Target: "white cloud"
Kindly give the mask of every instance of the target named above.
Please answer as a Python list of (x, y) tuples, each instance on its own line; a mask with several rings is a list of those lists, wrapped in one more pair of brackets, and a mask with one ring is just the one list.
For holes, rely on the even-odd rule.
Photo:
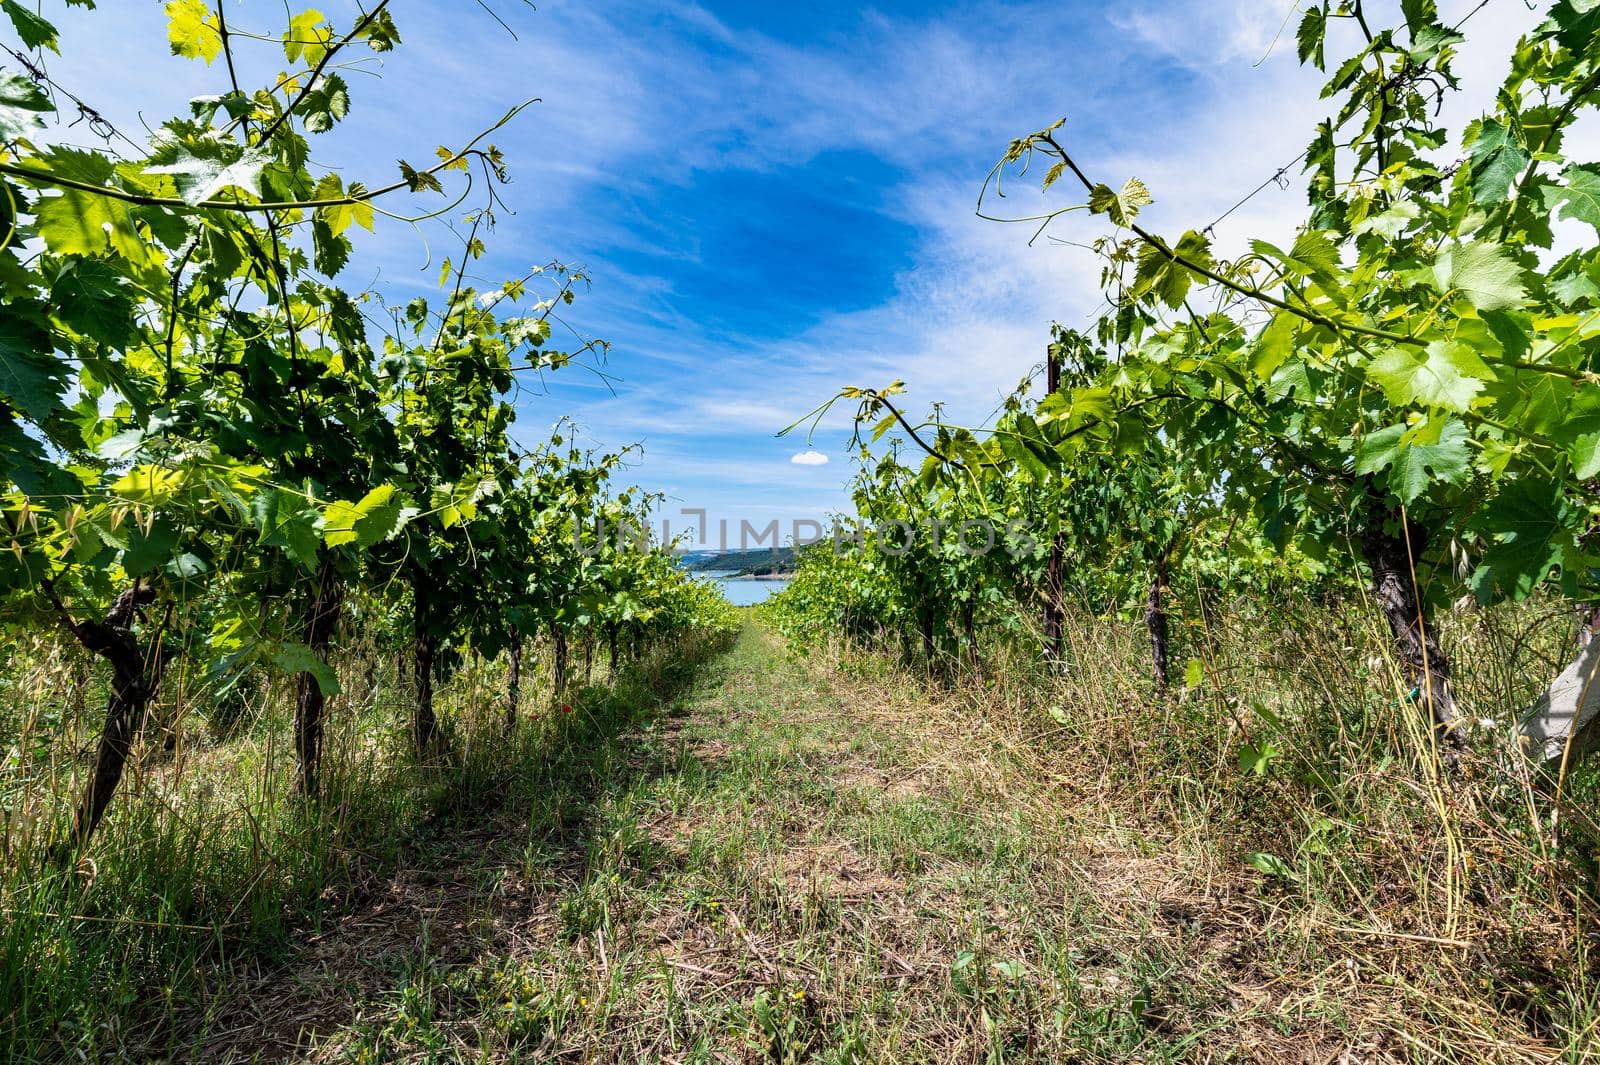
[(716, 425), (748, 431), (774, 433), (795, 421), (797, 414), (791, 409), (772, 403), (758, 402), (736, 397), (710, 397), (699, 402), (693, 416), (697, 419), (704, 419)]
[[(676, 290), (680, 277), (628, 273), (618, 263), (587, 262), (598, 281), (573, 312), (597, 336), (632, 330), (610, 365), (617, 387), (574, 373), (553, 374), (551, 399), (529, 395), (523, 425), (543, 426), (556, 411), (573, 412), (592, 439), (612, 447), (643, 439), (647, 450), (629, 476), (734, 514), (821, 508), (818, 474), (781, 467), (826, 465), (820, 450), (783, 457), (806, 440), (806, 425), (781, 442), (771, 435), (850, 385), (882, 386), (903, 378), (911, 414), (943, 401), (948, 419), (978, 425), (1043, 355), (1051, 320), (1085, 328), (1101, 308), (1094, 255), (973, 216), (977, 187), (1010, 138), (1068, 116), (1063, 134), (1096, 181), (1142, 177), (1157, 197), (1145, 218), (1162, 233), (1205, 226), (1299, 153), (1332, 105), (1318, 96), (1324, 75), (1296, 64), (1294, 0), (1129, 0), (1121, 6), (973, 0), (945, 16), (839, 18), (829, 32), (800, 46), (727, 23), (694, 4), (665, 9), (637, 0), (554, 0), (524, 22), (521, 42), (449, 5), (415, 5), (404, 25), (408, 46), (383, 60), (384, 86), (360, 80), (351, 129), (364, 132), (358, 146), (422, 154), (494, 119), (513, 96), (540, 95), (546, 100), (497, 136), (516, 177), (492, 251), (569, 259), (585, 247), (654, 252), (706, 268), (692, 216), (657, 217), (650, 195), (664, 184), (692, 185), (705, 172), (803, 166), (824, 152), (866, 152), (885, 162), (883, 209), (917, 232), (909, 263), (877, 306), (820, 312), (780, 338), (730, 336), (699, 318), (700, 304)], [(138, 131), (136, 102), (151, 109), (215, 87), (215, 70), (168, 60), (162, 19), (130, 9), (62, 15), (75, 49), (53, 66), (76, 90), (88, 86), (130, 131)], [(1446, 107), (1452, 130), (1490, 104), (1511, 41), (1540, 15), (1507, 0), (1474, 14), (1458, 67), (1465, 90)], [(1215, 230), (1219, 251), (1237, 255), (1252, 237), (1280, 240), (1304, 218), (1303, 177), (1292, 167), (1287, 191), (1269, 186)], [(450, 253), (449, 245), (423, 246), (408, 227), (378, 227), (386, 284), (406, 285), (417, 259)], [(854, 405), (839, 402), (822, 422), (817, 447), (843, 447)], [(352, 149), (335, 155), (349, 181), (379, 174), (378, 165)], [(1007, 196), (1013, 214), (1030, 214), (1042, 203), (1034, 176)], [(1075, 241), (1102, 231), (1095, 220), (1072, 216), (1051, 232)], [(1441, 0), (1447, 22), (1476, 9), (1476, 0)], [(1373, 0), (1374, 17), (1387, 22), (1399, 13), (1395, 0)], [(1048, 197), (1052, 207), (1070, 202), (1065, 183)], [(182, 73), (182, 84), (149, 77), (150, 70)], [(350, 13), (350, 0), (320, 5)]]
[[(1163, 4), (1147, 3), (1128, 11), (1111, 13), (1110, 17), (1117, 26), (1172, 56), (1188, 58), (1194, 66), (1223, 67), (1241, 60), (1257, 63), (1276, 44), (1294, 47), (1297, 11), (1295, 0), (1282, 4), (1263, 4), (1258, 1), (1228, 3), (1213, 3), (1202, 5), (1183, 4), (1181, 12), (1168, 9)], [(1279, 26), (1284, 27), (1284, 35), (1277, 35)]]

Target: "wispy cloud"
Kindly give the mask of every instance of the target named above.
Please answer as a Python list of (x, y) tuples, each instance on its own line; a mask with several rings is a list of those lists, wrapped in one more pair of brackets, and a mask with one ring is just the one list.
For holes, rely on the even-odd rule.
[[(518, 41), (470, 6), (439, 1), (407, 5), (404, 48), (354, 73), (350, 127), (317, 149), (319, 160), (369, 184), (400, 153), (425, 158), (436, 144), (455, 144), (526, 96), (543, 101), (496, 136), (515, 177), (481, 270), (486, 289), (549, 257), (587, 267), (597, 282), (568, 313), (575, 330), (615, 341), (607, 382), (566, 370), (523, 398), (521, 430), (532, 435), (571, 413), (591, 441), (645, 446), (630, 475), (681, 503), (735, 516), (817, 516), (843, 502), (848, 457), (850, 404), (836, 404), (808, 440), (773, 436), (848, 385), (906, 382), (913, 411), (940, 402), (946, 418), (977, 425), (1042, 358), (1051, 320), (1084, 326), (1101, 310), (1098, 260), (1084, 249), (975, 217), (977, 189), (1010, 138), (1067, 116), (1064, 134), (1095, 177), (1115, 184), (1137, 174), (1157, 196), (1147, 219), (1162, 232), (1207, 225), (1297, 156), (1329, 105), (1318, 97), (1322, 76), (1294, 61), (1292, 0), (1136, 0), (1114, 7), (1092, 2), (963, 0), (898, 14), (831, 7), (784, 31), (754, 8), (726, 18), (696, 4), (666, 8), (640, 0), (549, 0), (535, 13), (504, 4)], [(98, 12), (67, 9), (60, 79), (135, 132), (141, 117), (180, 112), (187, 97), (216, 89), (221, 73), (169, 58), (159, 5), (102, 5)], [(407, 292), (431, 286), (439, 259), (453, 250), (447, 232), (388, 224), (367, 242), (349, 274)], [(1460, 66), (1466, 91), (1449, 113), (1458, 125), (1488, 98), (1503, 69), (1506, 44), (1538, 16), (1507, 0), (1474, 14)], [(1253, 236), (1282, 237), (1304, 216), (1297, 172), (1286, 191), (1270, 185), (1215, 229), (1219, 249), (1233, 255)], [(282, 16), (273, 5), (229, 3), (246, 29), (265, 29)], [(1005, 203), (1017, 215), (1043, 204), (1036, 187), (1016, 186)], [(1051, 232), (1069, 242), (1100, 232), (1095, 221), (1073, 218)], [(274, 71), (283, 57), (261, 43), (248, 70)], [(1443, 0), (1447, 20), (1465, 16), (1476, 0)], [(352, 0), (324, 0), (327, 13), (348, 19)]]

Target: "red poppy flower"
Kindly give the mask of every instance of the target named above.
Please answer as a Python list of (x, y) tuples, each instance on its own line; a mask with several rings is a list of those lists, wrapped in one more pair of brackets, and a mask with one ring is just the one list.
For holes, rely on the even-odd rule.
[(561, 708), (561, 712), (565, 714), (570, 714), (574, 708), (569, 704), (563, 704)]

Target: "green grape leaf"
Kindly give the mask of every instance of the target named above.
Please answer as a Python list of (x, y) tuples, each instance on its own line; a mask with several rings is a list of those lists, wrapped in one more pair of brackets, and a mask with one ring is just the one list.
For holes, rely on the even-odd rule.
[(127, 533), (126, 540), (127, 547), (121, 558), (121, 566), (129, 576), (136, 577), (146, 574), (168, 562), (174, 549), (178, 543), (178, 529), (169, 519), (164, 517), (153, 521), (147, 530), (136, 526)]
[(308, 133), (325, 133), (347, 116), (350, 106), (348, 85), (338, 74), (328, 74), (320, 78), (316, 87), (305, 94), (298, 112)]
[(1564, 0), (1550, 8), (1550, 22), (1557, 31), (1556, 39), (1563, 47), (1579, 52), (1593, 42), (1596, 34), (1600, 32), (1600, 6), (1593, 0)]
[(317, 566), (320, 536), (309, 515), (302, 513), (282, 520), (276, 530), (275, 538), (294, 560), (309, 569)]
[(1202, 233), (1189, 229), (1180, 239), (1176, 248), (1178, 254), (1198, 266), (1209, 268), (1213, 265), (1210, 240)]
[(108, 437), (95, 449), (96, 454), (106, 459), (117, 460), (130, 458), (139, 452), (144, 441), (144, 430), (137, 428), (129, 428)]
[[(52, 252), (59, 255), (79, 254), (93, 257), (110, 252), (142, 265), (149, 257), (127, 204), (109, 197), (74, 189), (64, 189), (59, 194), (41, 197), (34, 206), (36, 232)], [(114, 175), (111, 161), (99, 153), (57, 147), (47, 158), (51, 171), (63, 177), (95, 185), (105, 185)]]
[(1241, 770), (1260, 776), (1267, 776), (1271, 762), (1281, 753), (1270, 740), (1263, 740), (1259, 744), (1247, 743), (1241, 746), (1238, 756), (1238, 765)]
[(520, 317), (507, 319), (501, 321), (501, 331), (508, 342), (514, 346), (525, 342), (535, 347), (541, 346), (551, 335), (552, 329), (547, 318)]
[(1600, 432), (1581, 435), (1569, 445), (1569, 453), (1573, 466), (1575, 476), (1582, 481), (1600, 476)]
[(71, 257), (63, 265), (51, 286), (51, 299), (57, 318), (74, 331), (118, 350), (130, 342), (135, 332), (135, 300), (125, 278), (103, 260)]
[(1298, 319), (1287, 312), (1279, 312), (1258, 336), (1250, 363), (1252, 373), (1263, 380), (1270, 381), (1292, 354)]
[(316, 525), (317, 513), (305, 508), (305, 500), (293, 494), (270, 490), (257, 492), (249, 502), (249, 519), (258, 532), (258, 543), (281, 546), (290, 557), (308, 569), (314, 568), (319, 562), (318, 553), (322, 541)]
[(348, 262), (353, 247), (351, 241), (334, 233), (328, 224), (323, 213), (319, 212), (314, 218), (312, 227), (314, 268), (319, 272), (330, 278), (340, 273)]
[(1468, 446), (1469, 432), (1460, 421), (1450, 418), (1441, 423), (1429, 422), (1418, 428), (1396, 425), (1368, 434), (1357, 444), (1354, 469), (1357, 474), (1375, 474), (1389, 468), (1388, 484), (1402, 502), (1409, 504), (1421, 497), (1434, 481), (1460, 485), (1470, 473), (1471, 453)]
[(71, 472), (62, 469), (46, 455), (42, 442), (12, 418), (0, 418), (0, 477), (7, 477), (26, 495), (38, 497), (47, 496), (70, 498), (81, 494), (83, 486)]
[(310, 67), (320, 63), (332, 42), (332, 32), (323, 13), (314, 9), (309, 9), (292, 17), (288, 29), (283, 38), (284, 50), (287, 60), (292, 63), (303, 60)]
[(389, 11), (384, 10), (376, 13), (365, 21), (359, 36), (367, 38), (370, 49), (376, 52), (384, 52), (392, 50), (401, 40), (397, 28)]
[(204, 574), (209, 568), (203, 559), (191, 552), (184, 552), (172, 558), (163, 568), (168, 575), (180, 581), (187, 581), (192, 580)]
[(1435, 24), (1414, 29), (1413, 38), (1413, 46), (1409, 53), (1409, 58), (1416, 64), (1423, 64), (1435, 58), (1444, 48), (1461, 43), (1466, 39), (1460, 32)]
[(70, 370), (54, 353), (50, 335), (41, 317), (18, 306), (9, 306), (0, 318), (0, 394), (11, 405), (36, 423), (42, 423), (63, 409), (62, 400)]
[(1141, 209), (1154, 202), (1147, 188), (1138, 178), (1129, 178), (1118, 193), (1105, 184), (1097, 184), (1092, 190), (1089, 197), (1089, 207), (1093, 214), (1107, 214), (1112, 222), (1120, 227), (1126, 225), (1136, 217)]
[(1474, 324), (1469, 320), (1462, 321), (1458, 327), (1457, 339), (1481, 350), (1492, 350), (1497, 343), (1507, 360), (1514, 361), (1526, 358), (1530, 350), (1533, 317), (1525, 312), (1513, 311), (1485, 311), (1480, 314), (1481, 321), (1492, 337), (1492, 341), (1473, 335)]
[(362, 548), (368, 548), (388, 538), (399, 528), (403, 501), (398, 497), (393, 485), (383, 485), (370, 491), (358, 502), (353, 503), (341, 501), (330, 503), (324, 510), (323, 540), (330, 547), (353, 543)]
[(1322, 231), (1309, 228), (1298, 235), (1286, 261), (1329, 290), (1337, 288), (1336, 274), (1340, 267), (1338, 248)]
[(1414, 35), (1435, 24), (1437, 17), (1437, 8), (1435, 0), (1401, 0), (1401, 10), (1408, 30)]
[(149, 167), (146, 172), (173, 176), (180, 197), (187, 203), (194, 204), (215, 199), (223, 189), (234, 188), (259, 198), (261, 194), (261, 172), (271, 160), (271, 154), (261, 150), (247, 150), (233, 159), (221, 157), (223, 152), (198, 154), (189, 149), (178, 152), (177, 161), (164, 165)]
[(291, 675), (308, 674), (313, 677), (323, 695), (330, 698), (338, 695), (341, 689), (335, 672), (314, 650), (302, 643), (283, 643), (272, 656), (272, 660), (281, 668)]
[(212, 262), (221, 277), (230, 277), (237, 275), (244, 262), (243, 249), (231, 230), (208, 224), (203, 229), (204, 245)]
[(1517, 264), (1502, 245), (1486, 241), (1473, 242), (1448, 246), (1437, 257), (1434, 268), (1434, 277), (1437, 289), (1443, 294), (1458, 292), (1463, 295), (1480, 311), (1506, 310), (1521, 307), (1526, 301), (1522, 267)]
[(1367, 217), (1353, 227), (1352, 232), (1358, 235), (1373, 233), (1390, 240), (1397, 239), (1420, 215), (1422, 209), (1412, 200), (1399, 200), (1383, 212)]
[(426, 190), (443, 193), (443, 187), (435, 175), (426, 171), (418, 171), (404, 160), (400, 160), (398, 164), (403, 179), (412, 193)]
[[(1132, 294), (1136, 297), (1154, 296), (1167, 306), (1175, 309), (1183, 305), (1194, 276), (1188, 268), (1172, 259), (1154, 244), (1146, 242), (1140, 245)], [(1209, 243), (1204, 236), (1191, 230), (1185, 233), (1174, 250), (1177, 255), (1197, 265), (1209, 268), (1212, 262)]]
[[(1512, 187), (1531, 162), (1532, 157), (1512, 132), (1492, 118), (1475, 124), (1476, 136), (1471, 142), (1468, 161), (1474, 201), (1481, 205), (1498, 204), (1506, 200)], [(1469, 127), (1469, 138), (1474, 127)]]
[(1584, 272), (1574, 271), (1547, 283), (1549, 292), (1566, 307), (1572, 307), (1600, 296), (1600, 288)]
[[(356, 203), (339, 204), (318, 209), (317, 213), (326, 223), (333, 234), (339, 236), (354, 223), (372, 232), (374, 224), (374, 208), (370, 202), (361, 201)], [(357, 197), (365, 191), (360, 184), (352, 184), (347, 192), (340, 188), (336, 177), (331, 175), (331, 184), (326, 177), (318, 187), (317, 198), (337, 198), (342, 196)]]
[(1472, 400), (1495, 375), (1472, 348), (1465, 344), (1452, 341), (1433, 341), (1423, 351), (1409, 346), (1396, 345), (1375, 357), (1367, 368), (1367, 375), (1381, 387), (1391, 403), (1401, 407), (1414, 405), (1463, 412), (1470, 408)]
[(1562, 206), (1558, 217), (1587, 223), (1600, 233), (1600, 170), (1593, 165), (1569, 167), (1564, 173), (1567, 183), (1562, 192)]
[(35, 207), (36, 231), (49, 249), (56, 254), (96, 256), (111, 253), (133, 262), (144, 263), (149, 257), (126, 204), (107, 197), (68, 188), (58, 195), (41, 197)]
[(133, 468), (109, 486), (111, 494), (120, 500), (157, 506), (171, 502), (179, 493), (182, 488), (182, 475), (175, 470), (152, 464), (144, 464)]
[(32, 49), (44, 47), (59, 54), (56, 28), (40, 15), (24, 7), (15, 0), (0, 0), (0, 6), (8, 16), (19, 37), (27, 48)]
[(203, 0), (171, 0), (165, 6), (168, 23), (168, 35), (172, 53), (187, 58), (199, 58), (209, 64), (221, 54), (222, 44), (220, 33), (210, 6)]
[(41, 115), (56, 110), (39, 86), (21, 73), (13, 71), (0, 71), (0, 145), (24, 136), (44, 125)]
[[(434, 487), (430, 495), (430, 508), (436, 513), (443, 528), (448, 529), (475, 518), (478, 510), (475, 500), (475, 494), (468, 485), (445, 486)], [(462, 488), (469, 489), (462, 493)]]
[(1600, 389), (1576, 385), (1564, 377), (1535, 371), (1517, 373), (1515, 398), (1521, 402), (1504, 402), (1497, 413), (1515, 425), (1519, 433), (1532, 437), (1545, 437), (1561, 446), (1569, 446), (1581, 437), (1600, 431)]
[(1303, 64), (1311, 62), (1320, 70), (1325, 69), (1326, 16), (1322, 6), (1314, 4), (1305, 10), (1297, 32), (1297, 51), (1299, 62)]
[(1555, 568), (1565, 568), (1572, 541), (1570, 508), (1559, 482), (1526, 476), (1503, 486), (1477, 516), (1477, 524), (1488, 532), (1489, 545), (1471, 582), (1481, 602), (1490, 602), (1498, 592), (1522, 600)]

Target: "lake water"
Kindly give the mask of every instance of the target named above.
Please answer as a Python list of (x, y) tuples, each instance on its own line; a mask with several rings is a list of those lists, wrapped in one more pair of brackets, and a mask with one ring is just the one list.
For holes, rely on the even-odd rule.
[(760, 603), (787, 586), (789, 582), (785, 580), (773, 580), (735, 579), (724, 573), (708, 572), (702, 575), (716, 579), (721, 590), (730, 602), (737, 606), (748, 606)]

